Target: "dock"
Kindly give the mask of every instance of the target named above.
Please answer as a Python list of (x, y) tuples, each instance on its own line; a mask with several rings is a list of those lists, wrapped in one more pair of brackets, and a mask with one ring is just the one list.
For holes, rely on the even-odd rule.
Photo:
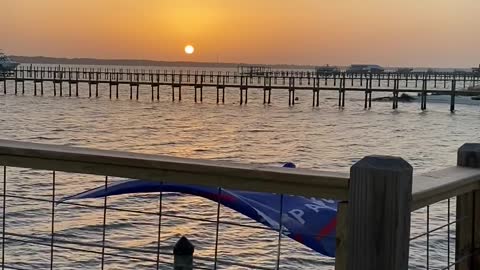
[[(4, 84), (0, 92), (5, 94), (25, 95), (25, 83), (33, 83), (33, 96), (41, 96), (45, 94), (44, 88), (47, 83), (53, 85), (53, 96), (79, 97), (79, 84), (88, 85), (88, 98), (99, 97), (103, 93), (99, 93), (99, 85), (108, 85), (108, 98), (113, 99), (119, 99), (119, 85), (129, 86), (129, 98), (139, 100), (140, 86), (151, 87), (151, 101), (161, 100), (160, 90), (161, 86), (171, 87), (171, 95), (166, 98), (175, 101), (182, 101), (182, 91), (194, 91), (194, 102), (202, 102), (204, 98), (204, 91), (216, 91), (216, 104), (225, 103), (225, 89), (237, 89), (239, 93), (239, 105), (248, 104), (248, 91), (263, 91), (263, 104), (272, 104), (272, 91), (288, 93), (288, 106), (295, 106), (295, 91), (307, 91), (312, 93), (312, 107), (320, 107), (320, 96), (322, 92), (338, 92), (338, 107), (344, 108), (346, 93), (364, 93), (364, 109), (372, 108), (372, 93), (380, 93), (391, 94), (392, 109), (398, 109), (399, 99), (399, 93), (403, 93), (420, 96), (420, 110), (426, 110), (428, 95), (450, 95), (450, 111), (455, 111), (455, 97), (461, 95), (480, 96), (480, 91), (476, 88), (480, 83), (480, 73), (472, 72), (434, 72), (430, 71), (422, 72), (406, 71), (366, 72), (351, 72), (339, 71), (322, 73), (314, 71), (288, 70), (266, 70), (262, 72), (232, 72), (157, 70), (141, 70), (102, 68), (96, 68), (28, 66), (23, 65), (8, 73), (0, 73), (0, 85)], [(14, 83), (13, 90), (6, 89), (9, 81)]]

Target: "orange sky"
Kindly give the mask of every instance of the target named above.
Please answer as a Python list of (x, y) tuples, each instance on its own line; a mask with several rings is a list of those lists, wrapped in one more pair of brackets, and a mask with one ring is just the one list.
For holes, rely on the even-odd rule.
[[(0, 0), (1, 13), (0, 20), (0, 48), (9, 54), (22, 55), (38, 55), (62, 57), (84, 57), (195, 61), (246, 62), (253, 63), (329, 64), (346, 65), (353, 63), (375, 63), (387, 66), (425, 66), (466, 67), (477, 66), (480, 62), (480, 0), (237, 0)], [(184, 54), (183, 47), (190, 42), (196, 49), (195, 54), (188, 56)]]

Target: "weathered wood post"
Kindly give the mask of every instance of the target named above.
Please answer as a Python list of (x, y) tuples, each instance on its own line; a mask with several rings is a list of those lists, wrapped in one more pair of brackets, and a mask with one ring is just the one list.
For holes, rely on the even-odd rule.
[[(457, 270), (480, 269), (480, 253), (478, 252), (480, 249), (480, 190), (476, 190), (457, 196), (457, 205), (456, 214), (457, 220), (462, 220), (456, 223), (456, 261), (459, 261), (455, 268)], [(457, 158), (457, 166), (476, 168), (480, 168), (480, 144), (465, 144), (459, 148)]]
[(176, 244), (175, 244), (173, 252), (174, 256), (174, 270), (193, 270), (193, 259), (194, 247), (192, 243), (184, 236), (182, 236)]
[(18, 78), (18, 70), (16, 69), (14, 70), (15, 76), (15, 95), (17, 95), (18, 91), (18, 80), (17, 82)]
[(456, 81), (454, 80), (452, 80), (451, 91), (451, 96), (450, 107), (450, 111), (453, 112), (455, 111), (455, 102), (456, 92), (455, 94), (456, 88)]
[(410, 164), (401, 158), (384, 156), (368, 156), (359, 161), (351, 167), (348, 207), (347, 244), (347, 270), (408, 270), (410, 226), (411, 213), (410, 209), (412, 197), (412, 180), (413, 170)]

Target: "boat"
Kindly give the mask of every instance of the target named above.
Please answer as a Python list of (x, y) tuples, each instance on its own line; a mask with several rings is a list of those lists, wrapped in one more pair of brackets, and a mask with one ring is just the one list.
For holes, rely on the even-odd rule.
[(411, 73), (413, 70), (413, 68), (399, 68), (395, 71), (397, 71), (397, 73), (406, 74)]
[(347, 70), (348, 73), (381, 73), (385, 71), (386, 70), (382, 67), (378, 65), (364, 64), (352, 64)]
[(472, 73), (479, 74), (480, 74), (480, 64), (478, 68), (472, 68)]
[(19, 63), (12, 61), (10, 58), (0, 51), (0, 72), (6, 72), (13, 71), (19, 64)]
[(328, 63), (326, 66), (322, 66), (314, 68), (317, 75), (321, 75), (337, 73), (340, 71), (337, 67), (333, 66), (329, 66)]

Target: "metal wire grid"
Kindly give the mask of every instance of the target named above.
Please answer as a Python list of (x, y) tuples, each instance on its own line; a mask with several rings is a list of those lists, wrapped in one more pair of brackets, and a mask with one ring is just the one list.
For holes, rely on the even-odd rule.
[[(424, 219), (416, 232), (411, 232), (410, 245), (410, 269), (443, 270), (455, 269), (458, 264), (472, 256), (472, 254), (459, 258), (455, 255), (456, 226), (464, 222), (469, 222), (472, 217), (466, 215), (458, 216), (456, 212), (456, 196), (441, 202), (423, 208), (412, 213), (412, 221), (416, 219), (417, 221)], [(423, 258), (423, 264), (418, 262), (420, 260), (411, 260), (414, 255)]]
[[(51, 193), (51, 198), (45, 198), (34, 196), (24, 196), (8, 187), (7, 167), (3, 165), (3, 191), (1, 195), (3, 202), (2, 225), (2, 269), (17, 269), (21, 270), (38, 269), (38, 265), (31, 265), (7, 264), (5, 253), (10, 243), (22, 243), (28, 245), (34, 245), (49, 248), (50, 255), (48, 265), (48, 269), (55, 269), (55, 249), (93, 254), (101, 256), (99, 268), (103, 270), (108, 266), (107, 257), (154, 263), (157, 269), (171, 269), (173, 260), (172, 247), (161, 247), (162, 219), (166, 217), (215, 224), (215, 241), (213, 257), (195, 256), (195, 269), (217, 269), (221, 266), (245, 269), (269, 269), (281, 269), (282, 233), (267, 227), (249, 224), (244, 224), (220, 219), (221, 207), (220, 203), (216, 203), (216, 220), (167, 213), (163, 212), (165, 194), (159, 192), (158, 199), (158, 211), (150, 211), (127, 209), (109, 206), (107, 196), (103, 201), (103, 205), (93, 205), (72, 201), (62, 202), (62, 204), (96, 210), (103, 210), (102, 233), (102, 238), (100, 243), (88, 241), (68, 240), (68, 235), (63, 235), (56, 231), (56, 209), (60, 200), (57, 196), (56, 185), (56, 172), (52, 172)], [(275, 265), (270, 267), (241, 262), (220, 259), (218, 255), (219, 251), (219, 239), (220, 225), (226, 225), (249, 229), (256, 229), (268, 231), (278, 234), (276, 245), (277, 251)], [(158, 233), (156, 237), (156, 248), (141, 248), (123, 247), (107, 244), (107, 233), (109, 226), (107, 222), (109, 211), (140, 214), (158, 218)], [(19, 199), (39, 203), (51, 203), (50, 222), (50, 235), (38, 236), (31, 234), (16, 233), (7, 229), (6, 218), (8, 212), (7, 199)], [(280, 198), (280, 216), (283, 215), (283, 194)], [(334, 259), (326, 259), (325, 265), (333, 265)], [(104, 184), (107, 188), (109, 181), (109, 177), (105, 175)], [(155, 255), (156, 259), (151, 258), (144, 255)], [(220, 187), (218, 191), (220, 196), (222, 191)], [(45, 264), (41, 269), (47, 269)], [(281, 218), (279, 218), (281, 228)]]

